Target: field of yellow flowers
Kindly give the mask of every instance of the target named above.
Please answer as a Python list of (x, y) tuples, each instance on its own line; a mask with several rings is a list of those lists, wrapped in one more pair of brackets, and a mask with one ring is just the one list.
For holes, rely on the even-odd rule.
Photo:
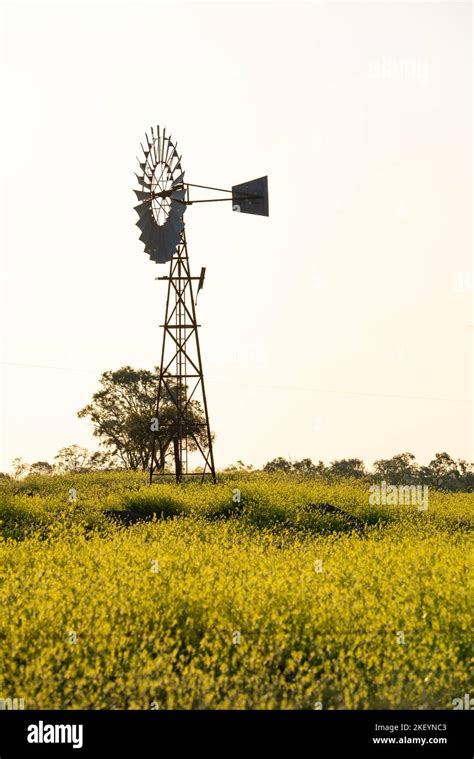
[[(401, 709), (452, 708), (453, 700), (472, 692), (472, 557), (473, 495), (431, 493), (427, 512), (412, 506), (370, 506), (367, 483), (291, 479), (259, 475), (224, 479), (219, 485), (147, 485), (145, 474), (114, 474), (38, 477), (0, 482), (0, 699), (24, 699), (25, 709)], [(127, 527), (105, 512), (125, 509), (148, 518)], [(319, 507), (329, 503), (341, 511)]]

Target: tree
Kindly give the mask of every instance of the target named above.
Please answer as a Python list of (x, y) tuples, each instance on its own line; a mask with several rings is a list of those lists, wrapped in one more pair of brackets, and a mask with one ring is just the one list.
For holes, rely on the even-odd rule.
[(457, 461), (457, 467), (459, 474), (458, 489), (468, 492), (472, 492), (474, 488), (474, 464), (461, 459)]
[[(55, 457), (55, 469), (61, 473), (70, 472), (81, 473), (123, 468), (119, 459), (111, 451), (90, 451), (83, 447), (74, 444), (60, 449)], [(46, 462), (39, 462), (40, 464)]]
[(121, 459), (111, 451), (105, 450), (103, 451), (95, 451), (90, 453), (89, 462), (88, 462), (90, 471), (96, 471), (117, 470), (124, 469), (124, 465)]
[(90, 453), (87, 449), (74, 444), (69, 446), (61, 448), (55, 457), (55, 468), (60, 472), (67, 472), (82, 473), (90, 470)]
[(29, 465), (25, 462), (21, 458), (17, 457), (12, 462), (13, 475), (15, 479), (18, 479), (29, 472)]
[(362, 478), (366, 474), (364, 462), (356, 457), (351, 459), (344, 459), (333, 461), (328, 469), (328, 473), (340, 477)]
[(45, 461), (40, 461), (33, 463), (30, 467), (30, 474), (45, 474), (47, 475), (53, 473), (53, 466)]
[[(94, 435), (100, 438), (102, 446), (118, 457), (126, 468), (146, 470), (150, 466), (152, 441), (155, 434), (157, 442), (157, 463), (161, 469), (165, 469), (167, 457), (177, 455), (177, 448), (180, 435), (194, 435), (201, 445), (207, 445), (207, 434), (204, 425), (205, 419), (201, 403), (189, 399), (186, 411), (186, 425), (179, 421), (174, 401), (177, 397), (178, 390), (177, 381), (170, 376), (166, 379), (169, 390), (165, 392), (160, 402), (159, 417), (159, 428), (156, 429), (156, 408), (159, 374), (159, 370), (151, 371), (126, 366), (117, 370), (104, 372), (100, 379), (100, 389), (94, 394), (90, 403), (77, 413), (80, 418), (89, 417), (94, 425)], [(189, 442), (189, 450), (195, 450), (196, 446)], [(181, 390), (187, 397), (187, 387)]]
[(415, 482), (419, 479), (419, 469), (415, 461), (415, 456), (409, 452), (405, 452), (394, 456), (390, 459), (382, 459), (374, 462), (374, 471), (376, 478), (392, 484), (407, 484)]
[(253, 470), (253, 465), (246, 465), (242, 460), (238, 460), (235, 464), (230, 465), (222, 471), (229, 472), (236, 472), (234, 471), (243, 472), (248, 472)]
[(472, 465), (465, 461), (461, 460), (456, 461), (446, 452), (436, 453), (434, 458), (427, 467), (421, 467), (421, 473), (423, 480), (433, 487), (439, 489), (451, 491), (460, 490), (471, 491), (474, 483), (473, 469)]
[(240, 471), (252, 471), (253, 469), (253, 465), (246, 465), (242, 460), (238, 460), (236, 466), (236, 468)]
[(288, 461), (282, 457), (278, 457), (268, 462), (267, 462), (263, 468), (263, 471), (271, 473), (272, 472), (290, 472), (292, 467), (291, 461)]
[(310, 458), (305, 458), (301, 460), (293, 462), (292, 469), (296, 474), (311, 475), (322, 474), (324, 471), (324, 463), (320, 460), (316, 466)]

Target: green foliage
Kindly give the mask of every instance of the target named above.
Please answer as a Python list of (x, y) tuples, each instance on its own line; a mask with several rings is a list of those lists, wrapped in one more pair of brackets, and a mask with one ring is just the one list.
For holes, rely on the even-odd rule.
[(292, 466), (291, 462), (287, 460), (282, 457), (278, 457), (268, 462), (263, 468), (263, 471), (268, 473), (279, 472), (289, 472), (292, 470)]
[[(76, 445), (72, 445), (60, 449), (55, 457), (55, 463), (54, 470), (60, 473), (70, 472), (81, 473), (119, 468), (123, 468), (119, 458), (111, 452), (105, 451), (98, 451), (92, 452), (85, 448)], [(52, 474), (53, 468), (48, 465), (49, 470), (38, 469), (38, 465), (32, 465), (30, 469), (31, 474)]]
[[(175, 403), (178, 392), (178, 385), (172, 376), (167, 377), (167, 390), (163, 390), (159, 414), (160, 428), (152, 432), (153, 419), (156, 421), (156, 409), (159, 374), (159, 370), (152, 371), (125, 366), (117, 370), (104, 372), (100, 379), (100, 389), (94, 394), (91, 402), (77, 413), (80, 418), (90, 418), (94, 426), (94, 435), (100, 438), (102, 444), (122, 461), (123, 466), (134, 471), (140, 469), (144, 471), (150, 467), (152, 439), (154, 434), (159, 444), (159, 456), (161, 467), (165, 468), (166, 458), (169, 454), (179, 430), (179, 424)], [(202, 407), (199, 402), (190, 399), (186, 412), (186, 431), (203, 441), (206, 434), (202, 426), (204, 420)], [(190, 443), (189, 450), (195, 450), (195, 445)], [(179, 391), (187, 393), (187, 387)]]
[(40, 461), (32, 463), (28, 471), (32, 474), (51, 474), (53, 471), (53, 466), (49, 462), (43, 461)]
[(327, 473), (340, 477), (348, 477), (359, 478), (364, 477), (366, 473), (363, 461), (356, 458), (350, 459), (343, 459), (333, 462), (329, 468)]
[(472, 492), (474, 488), (474, 466), (461, 459), (456, 461), (446, 453), (437, 453), (428, 466), (419, 466), (416, 462), (413, 454), (407, 452), (393, 456), (391, 459), (381, 459), (375, 462), (372, 473), (367, 471), (363, 461), (358, 458), (335, 460), (327, 468), (321, 460), (316, 465), (308, 458), (293, 462), (282, 457), (278, 457), (266, 463), (262, 470), (268, 473), (303, 474), (309, 477), (315, 477), (367, 479), (385, 482), (392, 485), (400, 485), (422, 484), (440, 490), (452, 492)]
[(374, 463), (374, 472), (378, 479), (383, 480), (392, 484), (407, 483), (415, 482), (418, 474), (418, 468), (415, 461), (415, 456), (407, 452), (395, 456), (390, 459), (383, 459), (379, 460)]

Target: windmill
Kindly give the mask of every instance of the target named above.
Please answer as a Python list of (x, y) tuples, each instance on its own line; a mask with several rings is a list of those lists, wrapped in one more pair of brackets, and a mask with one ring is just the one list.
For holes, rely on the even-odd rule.
[[(150, 470), (150, 484), (159, 477), (173, 476), (178, 483), (191, 476), (199, 476), (202, 483), (207, 476), (216, 481), (212, 436), (210, 427), (201, 356), (193, 283), (197, 282), (196, 298), (204, 283), (206, 269), (202, 268), (199, 276), (191, 276), (185, 230), (184, 214), (188, 206), (199, 203), (230, 201), (234, 211), (264, 216), (268, 216), (268, 185), (266, 176), (234, 186), (229, 190), (185, 182), (180, 156), (175, 142), (158, 126), (145, 135), (145, 145), (141, 144), (143, 159), (138, 159), (141, 173), (136, 175), (140, 188), (135, 193), (139, 202), (135, 209), (139, 217), (137, 225), (141, 231), (140, 238), (151, 260), (160, 264), (169, 264), (169, 275), (156, 278), (168, 282), (163, 331), (163, 335), (155, 417), (151, 420), (152, 450)], [(197, 190), (206, 190), (227, 194), (227, 197), (195, 199), (190, 195)], [(189, 452), (197, 452), (202, 464), (199, 471), (190, 471)], [(165, 468), (166, 458), (171, 449), (174, 471)]]

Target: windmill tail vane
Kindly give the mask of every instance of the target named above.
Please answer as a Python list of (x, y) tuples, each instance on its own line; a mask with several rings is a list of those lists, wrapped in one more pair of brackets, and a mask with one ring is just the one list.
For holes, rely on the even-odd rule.
[[(169, 275), (156, 278), (168, 282), (161, 355), (156, 407), (157, 424), (151, 425), (151, 459), (149, 479), (150, 484), (162, 477), (173, 477), (178, 483), (190, 477), (199, 477), (202, 482), (209, 478), (216, 483), (212, 435), (210, 427), (196, 314), (197, 295), (203, 289), (206, 267), (202, 268), (199, 278), (191, 276), (185, 231), (184, 216), (188, 206), (212, 202), (231, 202), (233, 212), (263, 216), (269, 216), (268, 193), (268, 180), (266, 176), (223, 189), (201, 184), (184, 182), (184, 173), (177, 147), (164, 128), (158, 126), (145, 135), (145, 147), (141, 144), (143, 158), (138, 160), (141, 174), (135, 173), (140, 188), (134, 190), (138, 203), (135, 207), (138, 217), (139, 236), (150, 259), (156, 263), (169, 264)], [(220, 193), (227, 197), (195, 198), (194, 193), (199, 190)], [(190, 453), (200, 460), (200, 466), (191, 469)], [(193, 294), (193, 282), (197, 282), (196, 299)]]

